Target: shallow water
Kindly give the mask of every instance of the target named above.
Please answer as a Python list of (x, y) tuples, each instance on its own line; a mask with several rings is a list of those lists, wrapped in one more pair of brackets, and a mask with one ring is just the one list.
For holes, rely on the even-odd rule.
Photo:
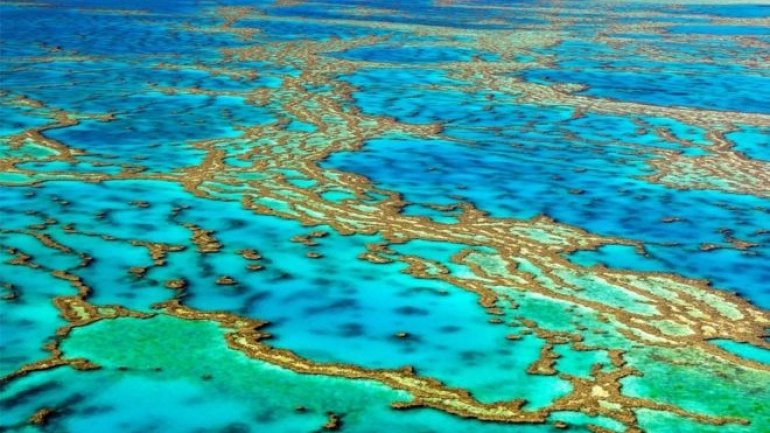
[(761, 432), (770, 422), (770, 339), (770, 133), (767, 6), (721, 4), (668, 6), (654, 2), (335, 2), (109, 2), (58, 1), (2, 3), (0, 122), (0, 431), (116, 431), (213, 432), (286, 431), (534, 432)]

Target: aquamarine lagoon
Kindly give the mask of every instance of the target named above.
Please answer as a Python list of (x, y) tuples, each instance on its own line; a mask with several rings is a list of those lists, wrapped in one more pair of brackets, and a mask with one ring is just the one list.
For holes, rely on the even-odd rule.
[(274, 432), (541, 433), (770, 433), (770, 5), (756, 0), (629, 0), (263, 1), (23, 0), (0, 2), (0, 432), (128, 432), (217, 433)]

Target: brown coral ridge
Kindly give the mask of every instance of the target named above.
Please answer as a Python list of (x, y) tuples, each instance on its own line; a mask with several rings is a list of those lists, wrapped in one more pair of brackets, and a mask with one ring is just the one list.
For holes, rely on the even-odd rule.
[(48, 407), (43, 407), (37, 411), (29, 418), (28, 423), (35, 425), (43, 425), (47, 424), (50, 419), (56, 415), (56, 410)]
[(222, 248), (222, 244), (214, 237), (212, 231), (203, 229), (194, 224), (184, 224), (192, 233), (191, 241), (197, 248), (200, 253), (216, 253)]
[[(27, 266), (48, 272), (54, 277), (65, 281), (75, 290), (75, 294), (70, 296), (61, 296), (53, 298), (52, 302), (63, 319), (68, 323), (58, 328), (51, 339), (43, 345), (43, 349), (50, 354), (46, 359), (26, 364), (14, 371), (0, 378), (0, 386), (33, 372), (68, 366), (77, 370), (91, 370), (97, 369), (101, 367), (84, 358), (65, 358), (60, 346), (61, 341), (68, 336), (74, 328), (85, 326), (103, 319), (112, 319), (122, 317), (147, 318), (154, 316), (150, 314), (133, 311), (119, 305), (95, 306), (86, 300), (93, 290), (77, 275), (67, 271), (50, 269), (37, 263), (25, 261), (16, 265)], [(74, 254), (72, 250), (50, 240), (51, 246), (69, 253)], [(87, 260), (81, 265), (86, 266), (91, 262)]]
[[(222, 51), (225, 65), (244, 60), (265, 60), (302, 69), (301, 77), (287, 77), (279, 89), (261, 89), (245, 92), (217, 92), (204, 89), (163, 89), (169, 92), (240, 96), (249, 104), (269, 106), (317, 127), (315, 132), (288, 133), (285, 119), (273, 125), (244, 127), (242, 138), (202, 140), (193, 146), (207, 152), (202, 164), (169, 174), (145, 174), (126, 166), (119, 175), (58, 172), (41, 174), (15, 167), (23, 159), (0, 160), (1, 170), (28, 175), (37, 183), (49, 179), (91, 181), (115, 179), (154, 179), (181, 183), (192, 194), (210, 199), (224, 200), (215, 193), (234, 186), (243, 187), (242, 204), (256, 212), (300, 221), (309, 226), (326, 225), (343, 234), (381, 234), (385, 242), (367, 247), (361, 258), (377, 263), (400, 261), (408, 265), (407, 272), (418, 278), (438, 279), (478, 294), (481, 304), (499, 320), (514, 309), (511, 293), (531, 293), (586, 309), (631, 341), (652, 347), (696, 347), (732, 363), (766, 371), (768, 366), (734, 356), (709, 343), (712, 338), (723, 338), (769, 347), (765, 337), (770, 316), (735, 295), (717, 291), (704, 282), (665, 274), (612, 271), (602, 267), (582, 268), (567, 261), (562, 254), (612, 243), (636, 245), (628, 240), (596, 236), (541, 216), (528, 221), (491, 218), (468, 203), (457, 206), (460, 213), (457, 224), (440, 224), (425, 218), (404, 216), (401, 211), (406, 204), (397, 193), (376, 188), (365, 177), (319, 168), (318, 163), (335, 152), (359, 150), (367, 140), (390, 132), (422, 137), (441, 137), (442, 125), (408, 125), (390, 118), (364, 115), (350, 103), (355, 88), (335, 78), (364, 66), (383, 67), (387, 65), (331, 59), (326, 54), (384, 41), (379, 36), (345, 40), (276, 42)], [(268, 335), (257, 331), (262, 324), (225, 313), (200, 313), (172, 302), (166, 306), (169, 314), (188, 319), (217, 321), (228, 330), (228, 345), (253, 357), (302, 373), (375, 380), (413, 394), (413, 400), (397, 407), (428, 406), (462, 416), (506, 422), (542, 422), (549, 410), (525, 412), (520, 401), (482, 405), (464, 390), (448, 389), (435, 380), (417, 377), (412, 370), (368, 370), (353, 366), (314, 363), (285, 350), (273, 349), (259, 342)], [(769, 116), (634, 104), (577, 95), (577, 86), (541, 86), (499, 74), (521, 66), (514, 63), (470, 62), (438, 65), (450, 69), (450, 76), (470, 81), (472, 89), (490, 89), (517, 96), (517, 101), (543, 105), (571, 105), (580, 113), (596, 112), (626, 116), (646, 114), (669, 117), (714, 131), (736, 122), (761, 126), (770, 124)], [(670, 411), (712, 425), (737, 420), (688, 414), (675, 407), (622, 396), (619, 379), (638, 373), (622, 363), (622, 352), (612, 351), (614, 371), (595, 370), (591, 379), (563, 377), (574, 385), (574, 391), (551, 406), (608, 415), (635, 430), (635, 408)], [(419, 239), (490, 248), (503, 265), (474, 262), (468, 251), (452, 258), (453, 262), (469, 267), (476, 279), (456, 277), (445, 265), (419, 257), (395, 255), (387, 246)], [(73, 326), (83, 326), (101, 319), (133, 314), (121, 307), (96, 307), (85, 302), (89, 289), (75, 276), (63, 271), (54, 275), (68, 281), (80, 295), (59, 298), (54, 302), (71, 325), (56, 333), (65, 336)], [(508, 57), (563, 40), (565, 34), (522, 33), (521, 42), (508, 41), (496, 31), (471, 34), (478, 47)], [(54, 124), (25, 131), (10, 140), (17, 147), (29, 142), (48, 148), (55, 154), (49, 160), (76, 161), (81, 151), (45, 137), (44, 130), (75, 125), (79, 115), (53, 111)], [(728, 178), (728, 172), (748, 167), (726, 147), (715, 146), (714, 154), (690, 167), (674, 163), (675, 173), (708, 172), (704, 177)], [(443, 37), (451, 31), (441, 27), (369, 23), (355, 20), (330, 21), (326, 24), (369, 26)], [(613, 293), (634, 300), (627, 305), (612, 304), (601, 296), (593, 296), (574, 278), (587, 275), (608, 285)], [(188, 224), (199, 253), (216, 253), (223, 248), (211, 231)], [(51, 359), (22, 368), (26, 372), (67, 364), (89, 368), (87, 361), (63, 360), (54, 345)], [(218, 31), (233, 31), (233, 24), (242, 18), (260, 19), (247, 10), (220, 10), (223, 22)], [(296, 170), (317, 185), (302, 189), (288, 182), (280, 170)], [(250, 149), (236, 157), (253, 165), (242, 169), (225, 164), (228, 149), (239, 146)], [(552, 354), (549, 348), (532, 368), (539, 374), (555, 374)], [(323, 191), (349, 190), (355, 198), (338, 204), (323, 199)], [(166, 251), (147, 244), (156, 265), (163, 265)], [(262, 181), (243, 180), (239, 175), (258, 172), (266, 177)], [(565, 344), (533, 327), (550, 345)], [(312, 85), (330, 85), (328, 93), (307, 90)], [(17, 265), (30, 266), (33, 262), (19, 254)], [(681, 180), (662, 177), (656, 181), (682, 185)], [(290, 18), (263, 17), (272, 21)], [(43, 105), (21, 100), (19, 104)], [(581, 342), (569, 340), (576, 349)], [(762, 165), (748, 170), (758, 173)]]
[[(736, 123), (764, 126), (770, 125), (770, 116), (761, 114), (713, 111), (679, 107), (667, 107), (617, 101), (574, 94), (577, 88), (561, 85), (547, 86), (528, 82), (501, 74), (515, 68), (536, 66), (510, 60), (521, 54), (534, 55), (533, 49), (551, 46), (574, 37), (565, 29), (595, 15), (577, 15), (575, 19), (564, 20), (557, 7), (522, 8), (541, 13), (547, 24), (532, 30), (477, 30), (461, 33), (467, 37), (461, 42), (455, 39), (458, 29), (449, 30), (443, 27), (352, 19), (335, 20), (272, 16), (250, 8), (222, 7), (212, 12), (223, 21), (219, 28), (187, 28), (188, 31), (248, 31), (248, 28), (236, 28), (232, 25), (242, 19), (261, 21), (300, 21), (323, 25), (350, 26), (441, 37), (450, 46), (468, 46), (498, 54), (504, 62), (479, 62), (441, 63), (437, 66), (448, 71), (450, 75), (470, 82), (472, 88), (490, 90), (512, 95), (520, 102), (575, 107), (576, 112), (595, 112), (627, 116), (650, 115), (670, 117), (692, 125), (702, 126), (713, 132)], [(386, 68), (393, 65), (326, 58), (326, 54), (381, 42), (383, 37), (368, 36), (343, 40), (273, 42), (233, 49), (222, 49), (224, 61), (210, 71), (205, 64), (192, 66), (212, 73), (240, 60), (268, 60), (275, 63), (297, 66), (303, 72), (298, 79), (288, 77), (280, 90), (260, 89), (244, 93), (220, 92), (211, 93), (244, 96), (247, 102), (262, 105), (275, 98), (282, 99), (286, 91), (308, 93), (302, 84), (332, 84), (337, 98), (349, 99), (351, 86), (335, 81), (334, 77), (366, 66)], [(752, 176), (734, 177), (746, 168), (749, 172), (762, 174), (767, 165), (759, 161), (745, 160), (730, 154), (713, 154), (697, 163), (683, 158), (678, 170), (684, 173), (701, 173), (705, 180), (691, 185), (698, 188), (725, 189), (724, 183), (707, 179), (725, 180), (729, 184), (728, 189), (748, 193), (767, 195), (763, 182), (754, 181), (744, 185)], [(611, 38), (608, 34), (625, 32), (629, 29), (660, 34), (660, 26), (644, 26), (637, 28), (637, 24), (622, 24), (616, 21), (623, 13), (615, 12), (600, 23), (609, 28), (599, 36), (608, 43), (622, 45), (623, 38)], [(33, 134), (32, 141), (68, 151), (61, 143), (55, 143), (39, 134), (47, 128), (71, 126), (71, 122), (78, 122), (63, 112), (54, 113), (61, 118), (58, 124), (30, 130), (22, 134)], [(323, 116), (315, 115), (301, 104), (284, 104), (285, 111), (320, 128), (320, 132), (327, 132)], [(126, 166), (124, 172), (114, 177), (99, 173), (77, 175), (94, 181), (135, 176), (139, 173)], [(670, 186), (687, 188), (690, 183), (687, 176), (666, 179), (662, 176), (652, 176), (650, 180), (658, 180)], [(45, 107), (41, 102), (18, 96), (12, 102), (19, 105)], [(5, 160), (12, 172), (30, 175), (31, 171), (16, 169), (14, 160)], [(515, 7), (500, 7), (500, 11), (516, 14), (523, 9)], [(642, 52), (654, 58), (662, 55), (659, 49)], [(71, 173), (55, 172), (57, 178), (67, 178)], [(67, 154), (55, 160), (73, 160), (74, 156)], [(35, 181), (44, 180), (48, 176), (35, 174)], [(102, 115), (103, 120), (112, 120), (114, 116)], [(196, 89), (183, 89), (182, 92), (192, 92)], [(165, 176), (156, 175), (151, 177), (169, 179)], [(664, 15), (653, 15), (659, 20)], [(318, 102), (306, 98), (305, 102)], [(549, 62), (535, 55), (540, 61)]]
[(674, 151), (658, 151), (660, 157), (652, 159), (649, 164), (655, 169), (655, 173), (647, 177), (649, 181), (663, 184), (676, 189), (715, 189), (729, 192), (752, 195), (760, 197), (770, 197), (770, 162), (753, 159), (735, 150), (735, 143), (728, 139), (722, 131), (712, 130), (707, 136), (713, 144), (708, 147), (709, 153), (703, 156), (690, 157)]
[(159, 303), (155, 307), (172, 316), (186, 320), (214, 321), (227, 330), (225, 338), (229, 347), (244, 353), (252, 358), (285, 368), (297, 373), (377, 381), (393, 389), (408, 392), (413, 400), (393, 403), (395, 409), (422, 407), (438, 409), (458, 416), (505, 423), (544, 423), (552, 412), (567, 411), (583, 412), (593, 416), (600, 415), (616, 419), (628, 427), (628, 432), (639, 432), (635, 412), (638, 408), (670, 412), (702, 423), (720, 425), (727, 423), (746, 424), (745, 420), (727, 417), (715, 417), (688, 412), (675, 406), (622, 395), (620, 380), (631, 375), (639, 375), (638, 371), (625, 365), (621, 352), (613, 352), (611, 358), (615, 369), (608, 372), (602, 370), (601, 364), (595, 365), (588, 380), (565, 374), (560, 376), (571, 383), (573, 390), (570, 394), (555, 401), (547, 408), (534, 411), (523, 410), (526, 400), (513, 400), (504, 402), (482, 403), (477, 400), (466, 390), (447, 387), (437, 380), (420, 376), (409, 366), (394, 370), (380, 369), (367, 369), (351, 365), (335, 363), (319, 363), (303, 358), (288, 350), (272, 348), (261, 341), (271, 336), (260, 330), (268, 324), (260, 320), (248, 319), (226, 312), (201, 312), (182, 305), (178, 300)]
[(82, 283), (76, 277), (71, 280), (73, 286), (78, 287), (80, 291), (79, 295), (64, 297), (58, 297), (53, 300), (54, 305), (58, 308), (63, 318), (69, 323), (57, 329), (52, 340), (44, 345), (43, 349), (49, 353), (48, 358), (27, 364), (7, 375), (0, 378), (0, 386), (33, 372), (51, 369), (64, 366), (68, 366), (77, 370), (92, 370), (101, 368), (100, 366), (84, 358), (65, 358), (60, 346), (61, 341), (67, 337), (74, 328), (85, 326), (103, 319), (113, 319), (123, 317), (148, 318), (154, 315), (129, 310), (121, 306), (107, 306), (99, 307), (91, 304), (84, 300), (85, 296)]

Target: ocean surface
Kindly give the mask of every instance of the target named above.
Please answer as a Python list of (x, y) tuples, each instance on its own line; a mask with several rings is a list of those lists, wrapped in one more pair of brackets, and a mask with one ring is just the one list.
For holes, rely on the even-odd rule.
[(770, 421), (770, 6), (761, 2), (564, 0), (458, 1), (254, 1), (27, 0), (0, 2), (0, 432), (407, 432), (411, 433), (690, 432), (766, 433)]

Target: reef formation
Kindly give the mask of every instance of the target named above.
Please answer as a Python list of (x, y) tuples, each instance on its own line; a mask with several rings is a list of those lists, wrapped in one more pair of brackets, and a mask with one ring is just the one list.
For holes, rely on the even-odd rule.
[(760, 5), (705, 2), (672, 6), (650, 1), (432, 2), (109, 2), (53, 0), (2, 3), (0, 166), (0, 348), (0, 429), (7, 431), (272, 431), (557, 432), (764, 432), (770, 421), (770, 95), (770, 10)]

